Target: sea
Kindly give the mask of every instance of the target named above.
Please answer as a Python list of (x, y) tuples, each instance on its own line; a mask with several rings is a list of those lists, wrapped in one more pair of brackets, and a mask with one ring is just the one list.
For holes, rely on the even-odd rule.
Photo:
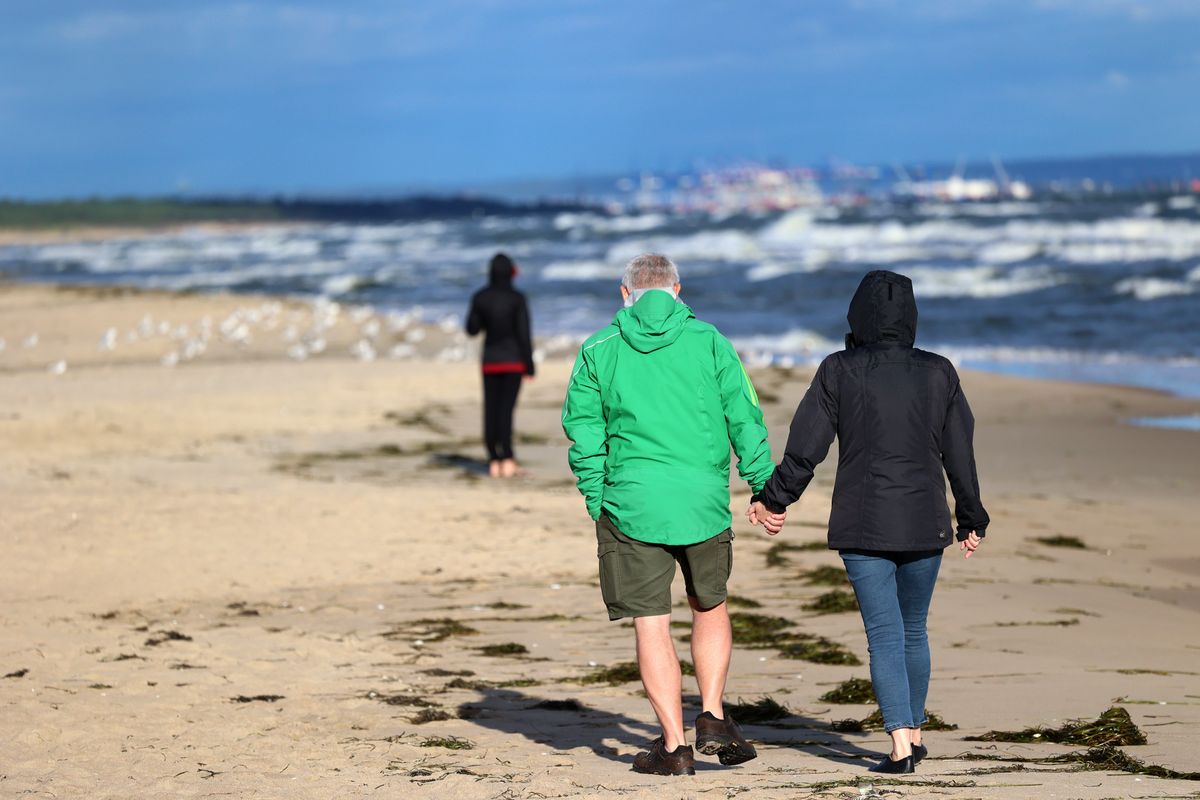
[[(733, 340), (749, 364), (812, 364), (842, 346), (848, 300), (866, 271), (887, 268), (912, 278), (919, 307), (918, 346), (945, 354), (964, 367), (1021, 375), (1128, 384), (1200, 398), (1200, 195), (1187, 190), (1156, 195), (1078, 196), (978, 203), (873, 203), (753, 214), (581, 211), (372, 224), (311, 224), (259, 229), (195, 230), (90, 241), (0, 246), (0, 274), (12, 279), (74, 284), (122, 284), (160, 289), (275, 293), (417, 314), (434, 323), (463, 317), (470, 294), (483, 284), (489, 257), (502, 250), (519, 263), (518, 286), (529, 296), (536, 336), (580, 339), (607, 323), (620, 305), (619, 282), (625, 262), (641, 252), (664, 252), (680, 266), (684, 299), (700, 318), (714, 324)], [(1181, 417), (1171, 426), (1198, 429), (1197, 418)]]

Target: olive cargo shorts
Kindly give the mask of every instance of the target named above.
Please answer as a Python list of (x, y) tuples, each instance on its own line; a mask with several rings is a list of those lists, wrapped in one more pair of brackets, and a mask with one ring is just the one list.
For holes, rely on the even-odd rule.
[(600, 581), (603, 599), (611, 621), (625, 618), (671, 614), (671, 587), (677, 562), (684, 574), (686, 593), (703, 609), (715, 607), (726, 599), (728, 579), (731, 573), (733, 531), (728, 529), (704, 541), (692, 545), (676, 546), (643, 542), (629, 538), (620, 532), (605, 513), (596, 522)]

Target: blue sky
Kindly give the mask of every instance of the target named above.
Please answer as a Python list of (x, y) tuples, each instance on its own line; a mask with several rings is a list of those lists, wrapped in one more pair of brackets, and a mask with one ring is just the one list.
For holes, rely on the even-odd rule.
[(802, 164), (833, 156), (864, 162), (951, 160), (958, 155), (1020, 157), (1200, 150), (1200, 3), (1195, 0), (856, 0), (845, 1), (470, 0), (270, 3), (185, 0), (130, 2), (4, 0), (0, 40), (0, 196), (48, 197), (124, 193), (381, 190), (485, 185), (493, 181), (683, 167), (699, 159), (779, 158)]

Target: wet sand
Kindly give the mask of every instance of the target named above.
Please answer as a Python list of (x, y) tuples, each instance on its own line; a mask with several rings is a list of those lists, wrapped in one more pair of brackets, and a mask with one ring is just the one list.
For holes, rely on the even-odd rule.
[[(311, 307), (270, 298), (78, 291), (10, 285), (0, 288), (0, 543), (6, 578), (0, 588), (0, 795), (39, 797), (593, 797), (865, 796), (864, 786), (902, 796), (1039, 797), (1198, 796), (1200, 783), (1050, 761), (1087, 747), (966, 741), (967, 736), (1095, 717), (1114, 704), (1125, 708), (1150, 742), (1122, 750), (1145, 763), (1184, 772), (1200, 770), (1200, 615), (1200, 541), (1190, 534), (1200, 482), (1200, 438), (1194, 433), (1129, 427), (1126, 417), (1195, 413), (1199, 404), (1144, 391), (965, 373), (964, 384), (976, 411), (980, 475), (994, 527), (977, 559), (948, 554), (929, 624), (935, 665), (928, 707), (958, 729), (927, 733), (931, 758), (894, 786), (864, 770), (885, 749), (883, 734), (834, 732), (831, 721), (867, 718), (873, 706), (832, 704), (820, 697), (851, 677), (868, 678), (865, 641), (855, 612), (819, 614), (804, 607), (837, 587), (810, 583), (815, 568), (840, 564), (829, 551), (771, 548), (820, 541), (829, 507), (833, 456), (776, 540), (740, 520), (748, 492), (734, 484), (736, 551), (732, 592), (749, 602), (734, 611), (778, 617), (763, 645), (735, 649), (730, 701), (772, 698), (789, 712), (778, 720), (747, 726), (761, 758), (732, 770), (703, 758), (695, 778), (655, 779), (630, 773), (631, 756), (654, 735), (653, 717), (637, 683), (594, 681), (598, 671), (633, 659), (631, 628), (608, 622), (598, 596), (593, 530), (568, 474), (558, 414), (570, 361), (552, 356), (523, 391), (517, 426), (527, 477), (498, 484), (481, 475), (477, 368), (452, 331), (383, 324), (372, 340), (371, 316), (347, 309), (319, 335), (326, 347), (297, 361), (287, 351), (314, 330)], [(811, 370), (753, 370), (777, 455)], [(803, 634), (822, 638), (826, 664), (785, 657)], [(193, 360), (178, 356), (207, 318), (213, 335)], [(366, 338), (379, 358), (357, 361), (350, 349)], [(1085, 548), (1050, 546), (1056, 537), (1076, 537)], [(110, 327), (118, 329), (113, 349), (101, 348)]]

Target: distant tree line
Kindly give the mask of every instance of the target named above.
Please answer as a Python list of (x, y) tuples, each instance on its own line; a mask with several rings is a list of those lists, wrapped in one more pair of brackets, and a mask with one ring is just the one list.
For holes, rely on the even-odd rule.
[(512, 203), (490, 198), (459, 196), (414, 196), (395, 199), (272, 198), (264, 199), (227, 198), (98, 198), (56, 201), (0, 200), (0, 228), (49, 228), (83, 226), (161, 226), (205, 222), (325, 222), (374, 223), (441, 218), (462, 218), (478, 216), (503, 216), (587, 210), (591, 207), (576, 203), (549, 201)]

